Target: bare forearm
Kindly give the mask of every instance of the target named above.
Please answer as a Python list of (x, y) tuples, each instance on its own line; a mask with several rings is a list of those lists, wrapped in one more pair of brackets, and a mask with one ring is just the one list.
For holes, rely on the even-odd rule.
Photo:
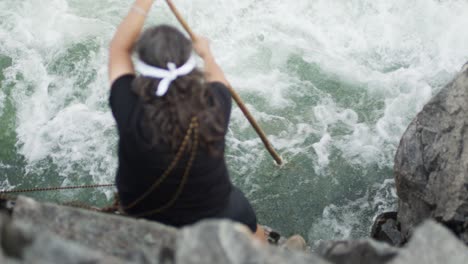
[(134, 74), (134, 67), (131, 58), (132, 49), (140, 34), (145, 21), (146, 15), (150, 9), (154, 1), (152, 0), (136, 0), (129, 12), (118, 28), (112, 40), (110, 45), (108, 70), (110, 83), (112, 84), (116, 79), (125, 74)]
[(141, 32), (146, 18), (143, 13), (148, 13), (154, 1), (152, 0), (136, 0), (133, 6), (134, 8), (131, 9), (126, 17), (119, 26), (111, 42), (111, 49), (125, 50), (130, 53)]
[(203, 57), (204, 63), (204, 69), (205, 79), (209, 82), (213, 82), (217, 81), (226, 84), (224, 85), (228, 85), (228, 82), (223, 71), (222, 70), (211, 53), (210, 54)]
[(209, 44), (209, 40), (202, 36), (196, 35), (193, 40), (193, 45), (194, 49), (199, 56), (203, 59), (204, 63), (204, 73), (206, 81), (213, 82), (217, 81), (222, 83), (228, 86), (228, 82), (222, 70), (216, 61), (211, 51)]

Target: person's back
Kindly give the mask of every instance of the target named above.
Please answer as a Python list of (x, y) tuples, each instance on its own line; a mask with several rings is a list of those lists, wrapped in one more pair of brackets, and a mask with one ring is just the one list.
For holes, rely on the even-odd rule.
[[(152, 4), (151, 0), (137, 0), (133, 9), (119, 28), (111, 44), (109, 70), (111, 85), (110, 104), (119, 130), (119, 166), (116, 179), (122, 209), (129, 215), (155, 220), (174, 226), (181, 226), (194, 223), (202, 219), (211, 218), (228, 218), (245, 224), (255, 233), (264, 238), (263, 230), (259, 229), (254, 211), (242, 193), (231, 184), (224, 159), (225, 137), (229, 121), (232, 104), (226, 78), (212, 56), (207, 40), (199, 36), (193, 44), (176, 29), (168, 26), (153, 27), (145, 31), (136, 43), (144, 21), (142, 13), (147, 11)], [(205, 65), (204, 73), (195, 68), (195, 60), (192, 56), (193, 47), (204, 61)], [(134, 65), (131, 59), (131, 54), (134, 47), (139, 58)], [(135, 69), (141, 74), (135, 75)]]
[[(150, 186), (157, 185), (149, 195), (127, 211), (129, 214), (138, 215), (146, 214), (149, 218), (179, 226), (192, 223), (201, 218), (218, 213), (227, 203), (231, 187), (224, 159), (224, 137), (227, 129), (231, 108), (231, 97), (225, 85), (219, 82), (205, 82), (203, 74), (194, 68), (190, 73), (173, 80), (163, 96), (156, 96), (161, 79), (141, 75), (137, 77), (132, 74), (122, 75), (112, 84), (110, 103), (119, 128), (120, 139), (119, 144), (119, 167), (117, 175), (117, 185), (123, 207), (129, 206), (146, 192)], [(192, 45), (177, 29), (167, 26), (160, 26), (146, 30), (135, 46), (138, 58), (137, 69), (143, 65), (155, 66), (162, 69), (169, 63), (174, 62), (176, 67), (181, 67), (191, 59)], [(197, 147), (192, 167), (188, 167), (191, 152), (188, 148), (181, 153), (180, 160), (175, 159), (181, 146), (193, 117), (197, 118), (198, 128), (201, 145)], [(170, 207), (156, 214), (148, 214), (166, 206), (174, 199)], [(168, 171), (170, 163), (176, 163), (172, 171)], [(193, 136), (188, 141), (193, 149)]]

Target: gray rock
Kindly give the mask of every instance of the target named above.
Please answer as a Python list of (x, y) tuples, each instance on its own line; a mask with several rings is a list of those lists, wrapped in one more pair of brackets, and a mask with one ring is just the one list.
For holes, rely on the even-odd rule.
[(1, 248), (4, 254), (10, 257), (20, 259), (23, 254), (24, 248), (29, 247), (33, 243), (34, 239), (32, 232), (26, 232), (17, 227), (13, 226), (13, 224), (10, 217), (4, 214), (1, 214), (0, 217), (1, 232), (0, 236), (1, 240), (0, 239)]
[[(158, 223), (99, 213), (51, 204), (42, 204), (28, 198), (21, 197), (17, 200), (13, 213), (13, 220), (26, 222), (40, 229), (49, 231), (65, 239), (70, 240), (108, 255), (112, 255), (126, 262), (137, 263), (184, 264), (237, 263), (256, 263), (327, 264), (327, 262), (314, 255), (288, 251), (261, 243), (252, 239), (245, 226), (228, 221), (206, 221), (179, 230), (164, 226)], [(68, 255), (63, 257), (79, 258), (81, 256)], [(68, 263), (66, 262), (49, 262), (53, 263)], [(37, 256), (40, 252), (34, 252)], [(53, 244), (45, 241), (43, 243)]]
[(416, 229), (411, 239), (404, 249), (400, 250), (399, 255), (388, 264), (406, 264), (413, 263), (436, 264), (446, 263), (449, 264), (464, 264), (468, 263), (468, 248), (447, 229), (433, 221), (427, 221), (420, 227)]
[(177, 263), (189, 264), (218, 263), (234, 264), (249, 263), (257, 263), (272, 264), (276, 263), (315, 264), (326, 264), (327, 262), (314, 255), (289, 251), (261, 243), (252, 239), (246, 232), (244, 226), (227, 221), (205, 221), (198, 225), (188, 228), (184, 228), (180, 234), (177, 245), (177, 251), (175, 257)]
[(375, 220), (371, 230), (371, 238), (381, 242), (385, 242), (393, 246), (401, 246), (404, 242), (403, 238), (399, 229), (399, 226), (397, 222), (397, 212), (387, 212), (378, 216)]
[(422, 225), (416, 228), (413, 235), (410, 240), (404, 248), (391, 247), (384, 243), (375, 242), (371, 239), (366, 240), (348, 241), (334, 241), (322, 242), (317, 249), (316, 252), (325, 259), (335, 264), (411, 264), (415, 263), (434, 264), (446, 263), (455, 264), (464, 264), (468, 263), (468, 247), (463, 244), (456, 236), (443, 226), (429, 219)]
[(35, 237), (33, 244), (25, 248), (22, 257), (23, 263), (49, 264), (54, 263), (80, 264), (85, 263), (107, 264), (130, 263), (128, 260), (124, 262), (112, 256), (107, 256), (99, 252), (91, 250), (75, 243), (58, 238), (58, 237), (42, 233)]
[(467, 64), (466, 62), (464, 66), (463, 66), (461, 71), (463, 72), (464, 71), (468, 70), (468, 61)]
[(320, 243), (316, 251), (320, 256), (329, 261), (336, 264), (363, 264), (386, 263), (395, 257), (398, 253), (398, 249), (390, 246), (385, 243), (375, 241), (371, 239), (366, 240), (346, 241), (326, 241)]
[(39, 264), (62, 263), (73, 264), (88, 263), (105, 264), (116, 263), (114, 264), (125, 263), (118, 259), (86, 248), (77, 244), (63, 239), (45, 232), (39, 232), (35, 230), (29, 225), (19, 222), (13, 222), (7, 216), (1, 215), (0, 220), (1, 234), (0, 263), (8, 263), (13, 264), (18, 263), (32, 263)]
[(16, 260), (14, 260), (9, 257), (5, 256), (4, 248), (5, 246), (10, 244), (10, 242), (6, 240), (5, 235), (5, 231), (7, 230), (6, 225), (8, 225), (11, 221), (9, 217), (5, 214), (0, 211), (0, 263), (11, 264), (16, 264), (20, 263)]
[(73, 241), (104, 253), (110, 255), (129, 261), (137, 261), (140, 263), (159, 263), (162, 251), (168, 248), (175, 249), (177, 229), (169, 227), (153, 222), (122, 217), (73, 208), (44, 203), (39, 203), (31, 199), (23, 197), (19, 197), (16, 202), (15, 208), (13, 212), (13, 219), (16, 221), (21, 221), (51, 232), (65, 239)]
[[(458, 223), (462, 225), (468, 221), (468, 105), (468, 65), (464, 65), (462, 72), (424, 107), (408, 128), (402, 139), (396, 155), (394, 167), (397, 191), (399, 198), (398, 220), (401, 225), (402, 233), (406, 238), (410, 236), (414, 227), (428, 218), (433, 218), (444, 223)], [(462, 239), (467, 234), (459, 234)]]

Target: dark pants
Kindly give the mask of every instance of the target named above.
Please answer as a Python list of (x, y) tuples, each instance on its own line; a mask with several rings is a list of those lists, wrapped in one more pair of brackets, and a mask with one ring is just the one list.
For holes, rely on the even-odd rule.
[(162, 214), (156, 214), (151, 216), (145, 217), (146, 219), (160, 222), (164, 224), (177, 227), (181, 227), (192, 224), (204, 219), (227, 219), (244, 224), (254, 233), (257, 231), (257, 220), (256, 215), (251, 205), (242, 192), (237, 187), (233, 186), (226, 205), (221, 210), (211, 211), (212, 212), (207, 211), (192, 213), (183, 212), (178, 214), (172, 212), (168, 215)]
[(234, 221), (239, 222), (249, 227), (254, 234), (257, 230), (257, 220), (256, 215), (251, 205), (244, 195), (237, 187), (233, 187), (231, 192), (227, 206), (217, 214), (214, 218), (226, 218)]

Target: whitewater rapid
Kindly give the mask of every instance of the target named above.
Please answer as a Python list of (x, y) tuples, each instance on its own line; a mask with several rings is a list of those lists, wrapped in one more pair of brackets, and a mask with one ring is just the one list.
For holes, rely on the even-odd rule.
[[(269, 137), (286, 161), (284, 168), (277, 168), (242, 114), (236, 107), (233, 113), (228, 139), (227, 159), (233, 180), (252, 201), (261, 221), (287, 234), (298, 232), (308, 236), (309, 240), (365, 236), (373, 217), (378, 213), (395, 208), (396, 198), (392, 176), (393, 157), (400, 138), (410, 121), (429, 99), (451, 79), (468, 59), (468, 15), (468, 2), (464, 0), (333, 0), (240, 0), (236, 1), (176, 0), (177, 5), (195, 31), (210, 38), (216, 58)], [(115, 124), (108, 106), (109, 87), (106, 68), (108, 44), (116, 27), (133, 1), (111, 0), (0, 0), (0, 184), (1, 188), (112, 182), (117, 164)], [(101, 204), (111, 198), (113, 190), (39, 196), (45, 199), (80, 199)], [(163, 23), (178, 25), (163, 1), (158, 0), (149, 17), (148, 25)]]

